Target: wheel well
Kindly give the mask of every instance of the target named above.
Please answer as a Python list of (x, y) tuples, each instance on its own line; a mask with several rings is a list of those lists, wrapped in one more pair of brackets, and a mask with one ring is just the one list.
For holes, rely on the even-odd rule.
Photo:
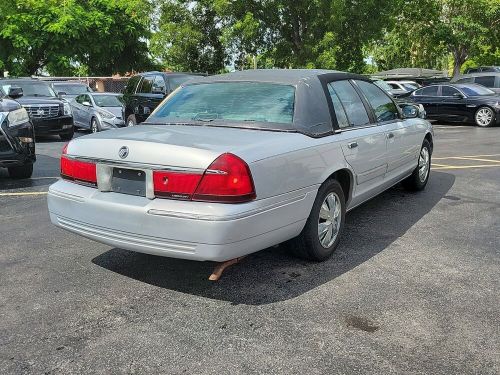
[(428, 141), (431, 147), (431, 154), (433, 150), (433, 138), (431, 134), (432, 133), (428, 133), (426, 134), (424, 139)]
[(350, 200), (351, 196), (351, 191), (353, 179), (353, 177), (351, 173), (348, 169), (342, 169), (335, 172), (331, 175), (330, 175), (328, 179), (334, 179), (339, 182), (341, 186), (345, 196), (346, 202), (347, 204)]

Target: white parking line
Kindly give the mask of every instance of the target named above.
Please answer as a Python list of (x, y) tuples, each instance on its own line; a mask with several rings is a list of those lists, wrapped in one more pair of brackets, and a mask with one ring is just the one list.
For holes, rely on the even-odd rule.
[(7, 193), (0, 193), (0, 197), (3, 196), (36, 196), (45, 195), (49, 192), (9, 192)]

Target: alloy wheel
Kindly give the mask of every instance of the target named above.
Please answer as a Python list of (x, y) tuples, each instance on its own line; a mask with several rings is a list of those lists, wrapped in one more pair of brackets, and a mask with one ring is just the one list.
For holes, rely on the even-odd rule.
[(93, 118), (91, 125), (91, 132), (93, 133), (97, 133), (98, 131), (97, 121), (94, 119)]
[(320, 243), (324, 248), (328, 248), (332, 246), (338, 236), (341, 224), (341, 205), (340, 200), (337, 194), (331, 191), (325, 198), (320, 208), (318, 224), (318, 235)]
[(484, 107), (478, 110), (475, 117), (477, 125), (485, 127), (490, 125), (493, 119), (493, 111), (489, 108)]
[(420, 154), (419, 159), (418, 168), (419, 178), (421, 182), (424, 182), (428, 176), (430, 164), (430, 157), (429, 150), (425, 147), (423, 147)]

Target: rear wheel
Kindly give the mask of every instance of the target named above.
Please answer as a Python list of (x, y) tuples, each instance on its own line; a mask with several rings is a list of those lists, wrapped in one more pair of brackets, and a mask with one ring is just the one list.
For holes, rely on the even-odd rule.
[(430, 172), (431, 164), (431, 148), (430, 144), (428, 140), (424, 140), (419, 156), (418, 161), (418, 165), (410, 176), (403, 181), (404, 187), (408, 190), (415, 191), (419, 191), (424, 189), (428, 181)]
[(494, 113), (492, 109), (488, 107), (482, 107), (477, 110), (477, 111), (475, 115), (475, 122), (477, 126), (482, 127), (488, 127), (492, 125), (495, 119), (495, 117)]
[(345, 195), (339, 183), (335, 180), (329, 180), (320, 188), (309, 217), (303, 230), (299, 236), (289, 242), (294, 254), (305, 259), (316, 261), (323, 261), (329, 258), (337, 248), (344, 225), (346, 209), (345, 204)]
[(127, 119), (127, 124), (126, 124), (128, 127), (137, 125), (137, 123), (135, 115), (131, 114), (133, 115), (129, 115)]
[(60, 133), (59, 136), (62, 140), (67, 141), (72, 139), (74, 135), (74, 127), (70, 127), (72, 128), (68, 131), (64, 133)]
[(14, 167), (10, 167), (8, 168), (8, 172), (10, 177), (16, 179), (24, 179), (29, 178), (32, 176), (33, 170), (33, 165), (34, 164), (31, 163), (20, 166)]

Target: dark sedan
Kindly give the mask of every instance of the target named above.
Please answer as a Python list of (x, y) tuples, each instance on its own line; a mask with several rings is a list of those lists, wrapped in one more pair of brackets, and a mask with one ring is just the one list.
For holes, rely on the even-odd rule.
[(480, 85), (474, 84), (442, 84), (424, 87), (413, 92), (410, 97), (416, 102), (423, 105), (427, 113), (428, 119), (433, 119), (452, 122), (463, 122), (474, 123), (478, 126), (483, 127), (487, 127), (500, 124), (500, 96), (491, 90)]
[(15, 178), (28, 178), (32, 175), (33, 165), (36, 159), (35, 152), (35, 145), (33, 127), (26, 110), (16, 101), (11, 98), (18, 98), (22, 96), (22, 90), (18, 87), (12, 87), (9, 91), (10, 98), (4, 93), (0, 86), (0, 166), (8, 169), (10, 177)]

